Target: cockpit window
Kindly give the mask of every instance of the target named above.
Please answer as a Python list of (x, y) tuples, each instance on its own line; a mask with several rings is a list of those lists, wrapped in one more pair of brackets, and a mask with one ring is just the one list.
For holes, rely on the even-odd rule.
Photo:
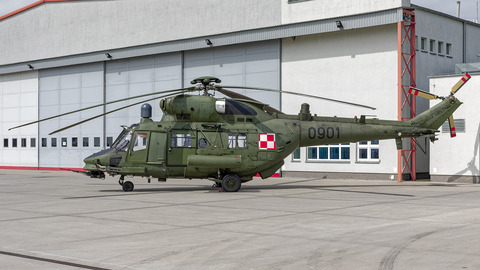
[(135, 141), (133, 147), (132, 146), (132, 151), (138, 151), (146, 149), (147, 147), (148, 134), (146, 133), (137, 133), (135, 137)]
[(226, 115), (257, 115), (257, 112), (252, 108), (245, 104), (231, 100), (226, 99), (225, 102), (226, 107), (225, 112)]
[(121, 133), (117, 140), (117, 143), (113, 145), (117, 150), (122, 151), (126, 151), (130, 142), (131, 137), (133, 132), (134, 131), (130, 130), (129, 131)]

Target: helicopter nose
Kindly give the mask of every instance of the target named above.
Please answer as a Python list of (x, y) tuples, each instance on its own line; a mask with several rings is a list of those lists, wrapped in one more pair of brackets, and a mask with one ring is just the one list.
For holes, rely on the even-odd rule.
[(110, 164), (110, 157), (116, 154), (116, 149), (114, 148), (109, 148), (104, 150), (103, 150), (93, 154), (84, 159), (85, 167), (82, 169), (87, 170), (98, 170), (97, 165), (97, 164), (103, 166), (109, 166)]

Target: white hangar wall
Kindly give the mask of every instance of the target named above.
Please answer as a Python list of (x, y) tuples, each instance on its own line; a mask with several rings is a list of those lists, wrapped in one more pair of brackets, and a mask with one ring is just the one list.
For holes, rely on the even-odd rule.
[[(294, 91), (368, 105), (378, 109), (374, 111), (368, 109), (324, 101), (298, 97), (291, 99), (287, 97), (282, 99), (282, 108), (287, 113), (295, 114), (299, 112), (302, 103), (309, 103), (311, 113), (323, 116), (353, 117), (363, 115), (368, 115), (383, 119), (397, 120), (397, 63), (398, 59), (396, 25), (386, 25), (377, 27), (298, 37), (294, 41), (290, 39), (285, 39), (282, 44), (282, 89)], [(358, 160), (357, 155), (358, 144), (354, 143), (344, 146), (350, 148), (350, 155), (349, 159), (328, 160), (316, 160), (308, 159), (307, 148), (301, 148), (300, 160), (285, 159), (284, 172), (293, 172), (304, 171), (309, 172), (380, 173), (393, 175), (397, 165), (397, 152), (394, 140), (379, 141), (380, 160)]]
[(404, 7), (410, 7), (410, 0), (359, 0), (355, 1), (343, 0), (315, 1), (290, 1), (286, 0), (281, 2), (282, 14), (282, 24), (296, 23), (314, 20), (333, 18), (352, 15), (353, 14), (360, 14)]
[(82, 1), (48, 2), (35, 7), (19, 14), (0, 21), (0, 27), (2, 31), (2, 43), (0, 43), (0, 51), (9, 52), (0, 58), (0, 65), (113, 49), (212, 35), (273, 26), (281, 24), (281, 9), (280, 2), (276, 0), (254, 0), (232, 1), (208, 0), (200, 2), (189, 0), (126, 0), (122, 1)]
[[(430, 161), (430, 167), (431, 179), (434, 181), (480, 183), (480, 116), (478, 108), (478, 100), (480, 100), (480, 74), (475, 74), (471, 73), (472, 78), (454, 95), (464, 103), (453, 114), (455, 121), (465, 121), (465, 128), (463, 132), (457, 123), (457, 136), (454, 138), (450, 138), (450, 133), (446, 130), (442, 131), (438, 137), (438, 141), (431, 145)], [(430, 91), (436, 95), (445, 96), (449, 95), (452, 87), (460, 80), (463, 75), (453, 75), (449, 76), (438, 76), (430, 78)], [(430, 102), (432, 107), (440, 101), (435, 100)]]

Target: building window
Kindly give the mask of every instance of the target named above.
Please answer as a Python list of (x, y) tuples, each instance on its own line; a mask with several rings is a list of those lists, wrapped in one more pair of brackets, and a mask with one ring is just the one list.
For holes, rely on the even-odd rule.
[(77, 147), (78, 145), (78, 138), (76, 137), (72, 137), (72, 147)]
[(301, 157), (300, 156), (300, 148), (298, 148), (293, 152), (292, 156), (292, 160), (295, 161), (300, 161)]
[(51, 138), (51, 147), (57, 147), (57, 138)]
[(63, 147), (67, 147), (67, 138), (63, 137), (62, 139), (61, 137), (61, 146)]
[(8, 147), (8, 139), (4, 139), (4, 147)]
[(27, 147), (27, 139), (25, 138), (21, 138), (21, 147), (23, 148)]
[(373, 141), (369, 141), (359, 142), (358, 145), (358, 161), (378, 161), (379, 159), (379, 142), (380, 141), (377, 140)]
[(452, 44), (448, 44), (447, 42), (446, 47), (446, 55), (450, 55), (451, 54), (451, 50)]
[(432, 52), (433, 54), (435, 47), (434, 49), (435, 41), (436, 40), (431, 39), (430, 42), (430, 48), (429, 46), (430, 50), (429, 48), (430, 52)]
[(438, 43), (438, 54), (442, 54), (443, 52), (443, 45), (444, 43), (440, 41)]
[(308, 147), (307, 152), (307, 160), (350, 160), (350, 143), (344, 143), (342, 144), (334, 144), (325, 146), (315, 147)]
[(426, 45), (426, 41), (427, 39), (423, 37), (421, 39), (421, 50), (425, 51)]
[[(458, 132), (464, 133), (466, 129), (465, 123), (465, 119), (454, 119), (455, 130), (457, 134)], [(448, 120), (442, 125), (442, 133), (450, 133), (450, 130)]]
[(41, 139), (42, 143), (42, 147), (47, 147), (47, 138), (43, 138)]
[(83, 144), (82, 142), (83, 147), (89, 147), (89, 138), (87, 137), (83, 137)]
[[(100, 137), (94, 137), (94, 147), (100, 147)], [(113, 137), (108, 137), (107, 140), (108, 143), (108, 138), (112, 138)], [(110, 146), (111, 145), (111, 141), (110, 140), (110, 145), (107, 146)]]
[[(113, 137), (107, 137), (107, 147), (111, 147), (113, 143)], [(100, 141), (98, 141), (98, 146), (96, 144), (93, 146), (98, 147), (99, 147), (100, 145)], [(97, 138), (99, 139), (99, 137), (94, 137)]]
[(36, 146), (36, 138), (31, 138), (30, 141), (30, 147), (35, 148)]
[(14, 138), (12, 140), (12, 147), (16, 148), (17, 146), (17, 140), (18, 139)]

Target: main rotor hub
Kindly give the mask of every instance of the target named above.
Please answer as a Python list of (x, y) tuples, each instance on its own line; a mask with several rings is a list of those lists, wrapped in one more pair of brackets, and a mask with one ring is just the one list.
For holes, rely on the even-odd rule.
[(195, 90), (200, 91), (204, 91), (203, 95), (211, 95), (207, 92), (211, 90), (214, 91), (215, 91), (215, 87), (214, 83), (221, 83), (221, 80), (215, 77), (207, 76), (203, 76), (205, 77), (200, 77), (195, 79), (191, 81), (191, 84), (199, 84), (195, 86)]

